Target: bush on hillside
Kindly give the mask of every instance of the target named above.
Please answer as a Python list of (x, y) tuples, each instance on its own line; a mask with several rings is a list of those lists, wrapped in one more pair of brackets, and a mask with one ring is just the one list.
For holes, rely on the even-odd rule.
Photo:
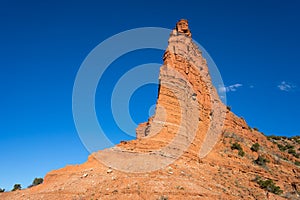
[(42, 183), (43, 183), (43, 178), (35, 178), (30, 186), (28, 186), (28, 188), (38, 185)]
[(258, 158), (253, 162), (256, 164), (262, 166), (266, 166), (266, 162), (267, 163), (270, 161), (262, 156), (258, 156)]
[(262, 180), (261, 177), (257, 177), (255, 180), (255, 182), (257, 182), (259, 184), (260, 188), (264, 189), (275, 194), (279, 195), (283, 193), (283, 192), (278, 185), (277, 187), (274, 182), (270, 179)]
[(15, 184), (13, 187), (12, 191), (21, 190), (22, 189), (21, 184)]
[(251, 150), (255, 152), (259, 152), (258, 151), (260, 147), (261, 146), (257, 143), (256, 143), (252, 145)]

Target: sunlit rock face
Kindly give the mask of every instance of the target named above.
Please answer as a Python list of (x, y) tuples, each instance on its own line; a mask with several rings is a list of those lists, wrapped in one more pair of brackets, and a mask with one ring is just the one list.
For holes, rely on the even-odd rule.
[(136, 131), (137, 133), (137, 138), (142, 138), (147, 137), (159, 141), (172, 142), (179, 148), (186, 148), (191, 147), (190, 151), (196, 154), (201, 152), (201, 156), (205, 156), (217, 141), (218, 137), (222, 130), (223, 124), (225, 117), (225, 108), (220, 99), (212, 83), (206, 60), (197, 46), (193, 41), (191, 37), (191, 32), (189, 28), (187, 20), (183, 19), (178, 21), (174, 29), (170, 34), (169, 43), (163, 57), (164, 63), (160, 70), (159, 80), (160, 84), (159, 89), (155, 115), (149, 119), (147, 123), (140, 124)]

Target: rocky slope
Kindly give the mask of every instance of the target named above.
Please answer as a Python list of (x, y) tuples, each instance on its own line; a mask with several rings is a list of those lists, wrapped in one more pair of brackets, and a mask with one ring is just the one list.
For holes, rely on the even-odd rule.
[(249, 128), (244, 119), (238, 117), (231, 112), (229, 108), (222, 104), (216, 91), (212, 84), (206, 61), (202, 56), (201, 52), (192, 41), (191, 34), (186, 20), (180, 20), (170, 36), (169, 45), (164, 55), (164, 64), (160, 70), (160, 84), (155, 115), (137, 128), (137, 140), (123, 142), (112, 148), (103, 150), (90, 155), (86, 163), (55, 170), (47, 174), (43, 184), (24, 190), (0, 194), (0, 199), (148, 199), (300, 199), (300, 179), (299, 138), (290, 139), (282, 137), (266, 137), (256, 129)]

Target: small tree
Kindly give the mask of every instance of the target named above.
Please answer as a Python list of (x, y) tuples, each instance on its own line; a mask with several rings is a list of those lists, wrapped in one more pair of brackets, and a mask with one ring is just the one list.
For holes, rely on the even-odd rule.
[(0, 193), (2, 193), (6, 190), (5, 189), (0, 188)]
[(15, 184), (12, 190), (12, 191), (21, 190), (22, 186), (21, 188), (21, 184)]
[(35, 178), (32, 183), (32, 184), (27, 187), (30, 188), (32, 187), (40, 184), (43, 183), (43, 178)]
[(42, 183), (43, 183), (43, 178), (35, 178), (32, 184), (34, 186), (38, 185)]

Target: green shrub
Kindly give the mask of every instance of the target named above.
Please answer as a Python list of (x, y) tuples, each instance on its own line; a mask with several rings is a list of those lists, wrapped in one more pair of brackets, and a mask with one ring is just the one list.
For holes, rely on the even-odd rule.
[(43, 178), (35, 178), (32, 183), (32, 184), (28, 186), (28, 188), (38, 185), (42, 183), (43, 183)]
[(15, 184), (13, 187), (12, 191), (21, 190), (22, 189), (21, 184)]
[(283, 151), (287, 150), (286, 146), (280, 145), (282, 144), (277, 144), (278, 147), (280, 151), (285, 152)]
[(293, 155), (297, 153), (296, 152), (294, 149), (290, 149), (289, 148), (288, 153)]
[(242, 150), (242, 148), (239, 143), (236, 142), (232, 144), (231, 149), (233, 150), (237, 149), (235, 150)]
[(260, 188), (264, 189), (275, 194), (279, 195), (283, 193), (283, 192), (278, 185), (277, 187), (274, 182), (272, 181), (274, 180), (269, 179), (263, 180), (259, 177), (257, 177), (255, 181), (259, 184)]
[(294, 140), (296, 143), (300, 144), (300, 136), (294, 136), (290, 138), (292, 139), (290, 140)]
[(289, 159), (285, 157), (281, 158), (286, 161), (289, 161)]
[(245, 154), (246, 153), (242, 150), (239, 150), (238, 153), (239, 156), (243, 157)]
[(252, 129), (255, 131), (259, 131), (259, 129), (255, 127)]
[(251, 150), (255, 152), (259, 152), (258, 151), (260, 147), (261, 146), (257, 143), (256, 143), (252, 145)]
[(270, 135), (271, 136), (267, 136), (267, 139), (271, 140), (270, 139), (276, 140), (280, 140), (282, 138), (280, 136)]
[(269, 161), (269, 160), (261, 156), (257, 156), (259, 157), (253, 162), (256, 164), (262, 166), (266, 166), (266, 163), (270, 162)]
[(288, 149), (294, 149), (295, 147), (293, 145), (287, 144), (285, 147)]
[(297, 154), (293, 154), (296, 158), (300, 158), (300, 153), (295, 153)]
[(266, 139), (271, 140), (271, 139), (274, 140), (279, 140), (290, 139), (288, 137), (284, 136), (279, 136), (271, 135), (266, 137), (268, 138)]
[(231, 111), (231, 107), (229, 106), (227, 106), (227, 110), (230, 111)]
[(278, 146), (279, 150), (285, 152), (283, 151), (289, 150), (290, 151), (294, 150), (294, 146), (289, 144), (287, 144), (284, 146), (280, 144), (276, 145)]
[(300, 144), (300, 136), (295, 136), (291, 138), (297, 143)]
[(232, 144), (231, 149), (234, 150), (238, 150), (238, 155), (242, 157), (246, 154), (245, 153), (242, 148), (240, 144), (236, 142)]
[(35, 178), (32, 184), (32, 185), (36, 186), (34, 185), (39, 185), (39, 184), (43, 183), (43, 178)]
[(0, 188), (0, 193), (6, 192), (5, 191), (5, 189)]
[(298, 166), (300, 166), (300, 162), (299, 161), (295, 161), (295, 163), (294, 164)]

